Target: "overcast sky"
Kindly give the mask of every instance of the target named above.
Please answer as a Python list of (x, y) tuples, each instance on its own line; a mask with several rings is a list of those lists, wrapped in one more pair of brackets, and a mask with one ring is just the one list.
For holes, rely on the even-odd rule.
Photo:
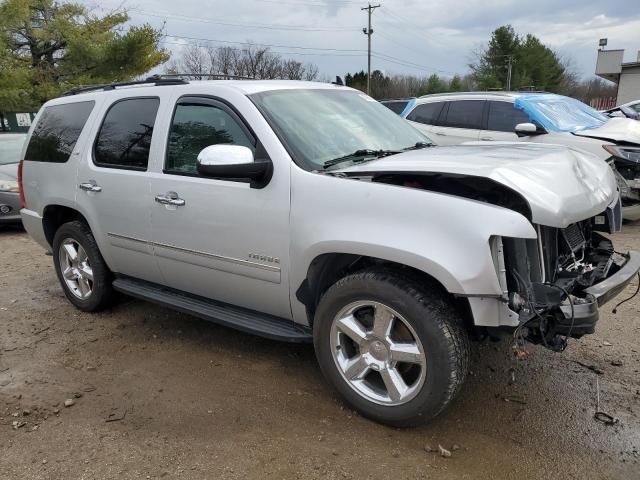
[[(640, 0), (380, 0), (374, 4), (382, 4), (373, 14), (373, 52), (372, 67), (390, 73), (407, 73), (426, 75), (436, 72), (446, 76), (467, 73), (472, 51), (488, 41), (490, 34), (496, 27), (509, 23), (521, 34), (532, 33), (572, 62), (574, 69), (582, 76), (593, 75), (599, 38), (608, 37), (608, 48), (625, 50), (625, 61), (636, 61), (640, 47)], [(274, 46), (271, 50), (284, 56), (317, 64), (321, 73), (331, 77), (366, 68), (366, 37), (361, 30), (366, 24), (366, 12), (360, 10), (367, 2), (352, 0), (127, 0), (121, 3), (116, 0), (80, 0), (89, 6), (104, 11), (121, 5), (129, 9), (133, 24), (149, 23), (156, 27), (164, 26), (167, 36), (163, 46), (178, 55), (184, 43), (239, 46), (246, 41)]]

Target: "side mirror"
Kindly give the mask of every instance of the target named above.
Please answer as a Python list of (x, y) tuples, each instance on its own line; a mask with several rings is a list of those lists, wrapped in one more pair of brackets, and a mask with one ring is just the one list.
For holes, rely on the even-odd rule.
[(251, 149), (239, 145), (220, 144), (209, 146), (203, 149), (197, 156), (197, 171), (202, 176), (219, 179), (225, 179), (237, 181), (249, 181), (252, 188), (261, 188), (267, 185), (272, 175), (273, 168), (271, 160), (261, 161), (255, 161), (254, 154)]
[(514, 131), (518, 137), (522, 137), (542, 134), (547, 132), (537, 126), (533, 123), (526, 122), (522, 123), (516, 125)]

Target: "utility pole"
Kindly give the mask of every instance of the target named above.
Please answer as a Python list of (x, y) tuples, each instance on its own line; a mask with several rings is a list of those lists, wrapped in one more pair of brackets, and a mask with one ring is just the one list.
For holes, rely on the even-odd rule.
[(507, 80), (507, 91), (511, 91), (511, 83), (512, 71), (513, 55), (507, 55), (506, 54), (508, 63)]
[(371, 66), (371, 36), (373, 33), (371, 26), (371, 18), (372, 14), (375, 9), (380, 7), (380, 4), (372, 6), (370, 2), (367, 7), (360, 8), (368, 11), (368, 28), (363, 28), (363, 33), (368, 36), (368, 59), (367, 82), (367, 94), (370, 95), (370, 88)]

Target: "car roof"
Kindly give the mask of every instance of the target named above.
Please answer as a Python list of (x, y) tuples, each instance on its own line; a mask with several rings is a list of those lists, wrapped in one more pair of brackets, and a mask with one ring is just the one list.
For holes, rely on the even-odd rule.
[(5, 132), (0, 132), (0, 140), (5, 139), (10, 139), (8, 140), (23, 138), (27, 136), (27, 133), (21, 133), (11, 132), (13, 133)]
[(71, 103), (78, 101), (85, 101), (104, 96), (108, 96), (117, 92), (117, 96), (121, 98), (130, 92), (132, 96), (149, 95), (159, 96), (162, 92), (177, 91), (186, 94), (206, 94), (208, 89), (215, 87), (223, 87), (240, 92), (245, 95), (249, 95), (266, 91), (315, 89), (328, 90), (353, 90), (352, 88), (333, 84), (307, 81), (285, 80), (198, 80), (171, 84), (162, 84), (144, 83), (128, 85), (111, 85), (98, 86), (94, 89), (83, 89), (77, 92), (70, 91), (67, 95), (50, 100), (47, 104), (52, 105)]
[(519, 97), (540, 94), (548, 94), (547, 92), (535, 91), (476, 91), (474, 92), (452, 92), (424, 95), (417, 98), (418, 102), (425, 101), (429, 101), (439, 99), (456, 99), (460, 100), (465, 99), (486, 99), (509, 100), (513, 100)]

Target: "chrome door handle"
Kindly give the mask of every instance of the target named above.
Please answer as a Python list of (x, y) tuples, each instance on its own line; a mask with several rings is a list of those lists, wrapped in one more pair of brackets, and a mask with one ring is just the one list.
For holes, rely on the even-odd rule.
[(491, 137), (480, 137), (480, 140), (485, 141), (492, 141), (495, 139)]
[(101, 192), (103, 188), (98, 185), (97, 185), (95, 181), (87, 181), (89, 182), (84, 182), (80, 184), (79, 183), (79, 188), (82, 190), (90, 192)]
[(176, 192), (168, 192), (163, 195), (158, 195), (154, 198), (156, 202), (164, 205), (181, 206), (185, 206), (185, 200), (180, 198)]
[(448, 134), (441, 131), (436, 131), (434, 132), (436, 135), (443, 136), (447, 136)]

